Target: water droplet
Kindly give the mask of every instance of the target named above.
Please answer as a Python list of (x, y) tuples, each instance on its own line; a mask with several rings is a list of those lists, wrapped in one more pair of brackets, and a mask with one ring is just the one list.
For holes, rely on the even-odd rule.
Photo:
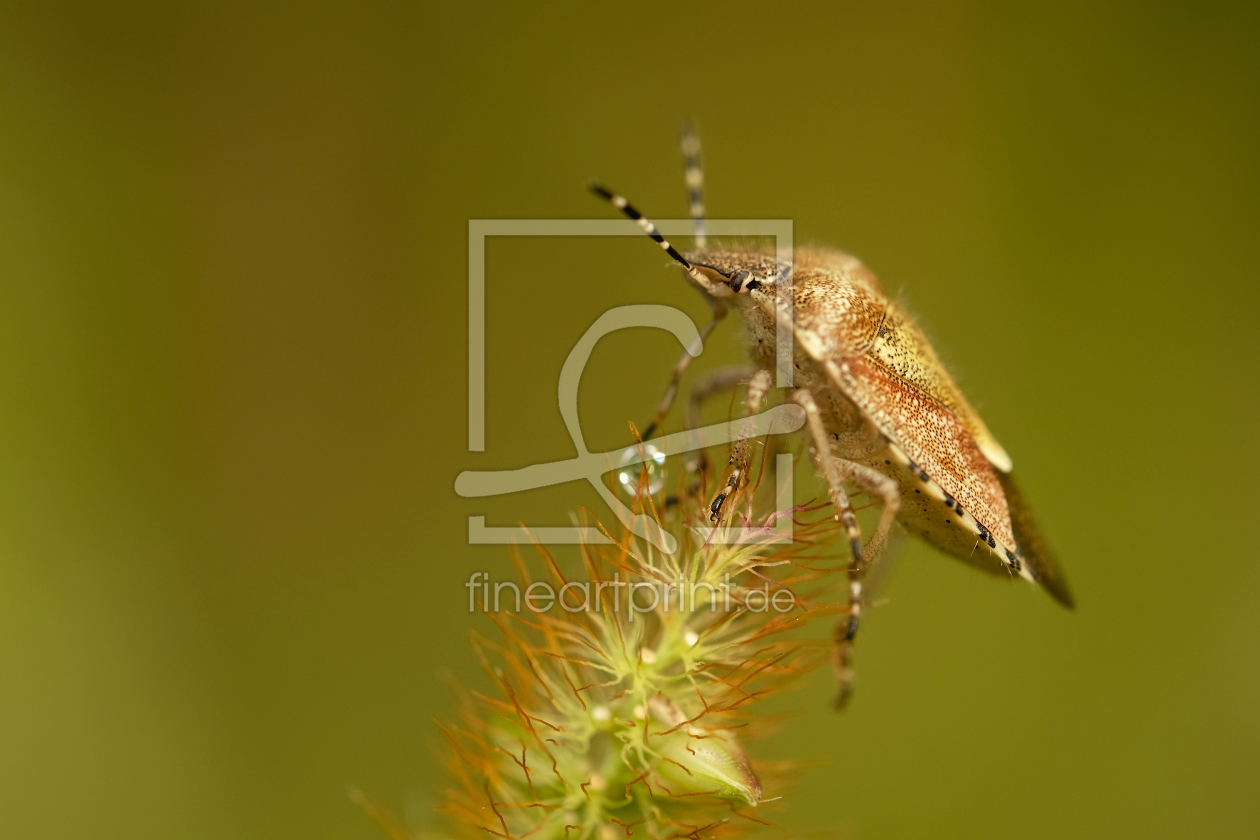
[(665, 482), (665, 454), (650, 444), (643, 444), (642, 449), (646, 459), (640, 462), (640, 447), (630, 447), (623, 452), (619, 465), (626, 468), (618, 472), (618, 480), (624, 491), (629, 495), (634, 496), (640, 487), (644, 468), (646, 467), (648, 493), (654, 494), (660, 491)]

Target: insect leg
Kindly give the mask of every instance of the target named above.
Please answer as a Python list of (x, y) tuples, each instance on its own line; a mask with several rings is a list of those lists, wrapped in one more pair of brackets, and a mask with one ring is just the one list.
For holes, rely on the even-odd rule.
[[(834, 456), (831, 450), (830, 440), (814, 397), (807, 389), (793, 391), (790, 398), (805, 410), (812, 443), (813, 456), (819, 469), (828, 483), (833, 503), (836, 509), (835, 517), (845, 528), (854, 561), (847, 570), (849, 586), (848, 597), (849, 618), (837, 627), (832, 663), (837, 677), (838, 689), (835, 705), (839, 709), (845, 705), (852, 690), (853, 672), (851, 664), (852, 646), (860, 621), (863, 579), (869, 564), (867, 555), (863, 550), (859, 525), (843, 483), (846, 477), (852, 480), (855, 473), (851, 468), (859, 465), (841, 461)], [(876, 537), (881, 543), (891, 523), (890, 509), (895, 516), (896, 504), (890, 508), (885, 500), (885, 509)]]
[(758, 410), (772, 384), (772, 375), (770, 371), (759, 368), (749, 383), (745, 411), (745, 416), (728, 462), (731, 469), (722, 490), (710, 505), (710, 521), (721, 522), (724, 506), (736, 493), (745, 479), (748, 466), (748, 453), (752, 427), (751, 418)]
[(671, 407), (677, 393), (680, 381), (703, 344), (717, 325), (726, 315), (726, 307), (715, 307), (712, 320), (700, 331), (697, 346), (686, 349), (675, 367), (662, 399), (653, 418), (643, 433), (643, 440), (650, 438), (656, 431)]
[(853, 556), (855, 572), (864, 569), (863, 554), (858, 523), (845, 489), (839, 463), (831, 451), (830, 440), (816, 402), (809, 390), (799, 389), (791, 394), (790, 399), (804, 409), (813, 447), (814, 459), (827, 482), (836, 511), (835, 517), (845, 528)]
[(898, 483), (893, 479), (868, 466), (843, 459), (836, 459), (836, 464), (843, 480), (858, 487), (862, 491), (881, 501), (881, 515), (875, 532), (863, 547), (863, 563), (868, 564), (877, 557), (885, 542), (900, 506), (901, 497)]
[(853, 672), (851, 665), (852, 648), (863, 608), (863, 593), (870, 564), (877, 557), (887, 538), (899, 508), (901, 499), (899, 485), (895, 480), (867, 466), (842, 459), (833, 459), (837, 469), (843, 480), (881, 501), (881, 515), (875, 532), (863, 547), (861, 557), (855, 559), (855, 568), (849, 571), (849, 619), (838, 626), (836, 632), (836, 645), (833, 655), (838, 687), (835, 705), (838, 709), (844, 706), (852, 692)]
[(715, 369), (700, 377), (691, 388), (686, 408), (685, 423), (690, 428), (698, 428), (701, 424), (700, 410), (704, 401), (715, 394), (732, 390), (752, 379), (759, 369), (752, 365), (732, 365)]
[[(691, 388), (685, 414), (685, 424), (688, 429), (698, 429), (702, 424), (700, 411), (704, 401), (715, 394), (732, 390), (745, 383), (750, 381), (758, 369), (751, 365), (735, 365), (716, 369), (702, 376)], [(704, 449), (696, 449), (695, 468), (700, 472), (708, 472), (707, 454)]]

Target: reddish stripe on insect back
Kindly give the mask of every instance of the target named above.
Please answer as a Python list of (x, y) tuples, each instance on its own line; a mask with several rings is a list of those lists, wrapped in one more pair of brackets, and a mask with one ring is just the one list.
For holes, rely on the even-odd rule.
[(831, 366), (840, 379), (839, 383), (846, 393), (892, 441), (1001, 543), (1012, 550), (1016, 546), (1005, 496), (994, 470), (961, 420), (946, 406), (868, 356), (859, 356)]

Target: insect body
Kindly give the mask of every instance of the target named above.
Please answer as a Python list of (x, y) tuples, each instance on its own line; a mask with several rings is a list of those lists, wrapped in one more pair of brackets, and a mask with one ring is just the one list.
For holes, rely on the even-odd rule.
[[(849, 571), (849, 619), (838, 629), (835, 662), (840, 680), (839, 705), (851, 689), (850, 649), (861, 615), (863, 576), (896, 519), (910, 532), (943, 551), (986, 570), (1020, 576), (1038, 583), (1061, 604), (1072, 607), (1072, 596), (1011, 475), (1012, 461), (962, 394), (906, 311), (886, 295), (874, 274), (852, 255), (828, 249), (796, 249), (790, 264), (762, 252), (708, 249), (704, 236), (698, 140), (685, 131), (683, 143), (699, 248), (680, 254), (625, 199), (592, 182), (591, 189), (633, 219), (678, 262), (709, 303), (715, 317), (702, 333), (705, 337), (731, 308), (740, 312), (747, 327), (752, 362), (746, 411), (754, 414), (772, 385), (777, 325), (790, 315), (794, 341), (794, 389), (788, 397), (805, 409), (814, 462), (827, 481), (838, 519), (847, 530), (854, 561)], [(743, 437), (732, 449), (728, 475), (710, 510), (717, 521), (747, 476), (748, 444)], [(874, 533), (864, 546), (845, 484), (857, 487), (882, 503), (881, 517)], [(684, 354), (648, 433), (664, 418), (691, 356)]]

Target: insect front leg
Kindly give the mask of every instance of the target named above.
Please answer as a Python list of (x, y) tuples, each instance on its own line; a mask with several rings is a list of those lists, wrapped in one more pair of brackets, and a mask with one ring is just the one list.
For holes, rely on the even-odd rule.
[(722, 490), (710, 505), (710, 522), (720, 522), (725, 505), (735, 495), (746, 476), (748, 468), (748, 456), (752, 427), (752, 416), (756, 414), (772, 384), (772, 375), (770, 371), (759, 368), (749, 383), (743, 423), (729, 459), (730, 470)]
[(693, 360), (718, 324), (725, 317), (727, 309), (723, 306), (713, 306), (713, 317), (700, 332), (696, 344), (686, 349), (676, 365), (658, 408), (642, 436), (644, 440), (650, 438), (660, 426), (671, 407), (677, 393), (680, 382)]
[[(757, 372), (757, 367), (750, 365), (734, 365), (716, 369), (702, 376), (691, 388), (685, 414), (685, 424), (690, 431), (702, 426), (701, 415), (701, 408), (705, 400), (716, 394), (733, 390), (741, 385), (750, 381)], [(705, 449), (696, 449), (695, 468), (700, 473), (708, 473), (708, 459)]]

